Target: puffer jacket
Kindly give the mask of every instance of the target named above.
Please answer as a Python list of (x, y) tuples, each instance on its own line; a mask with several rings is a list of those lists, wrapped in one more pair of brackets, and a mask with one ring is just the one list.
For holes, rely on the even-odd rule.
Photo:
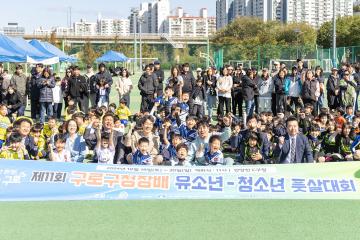
[[(55, 82), (54, 78), (44, 79), (46, 78), (41, 78), (37, 81), (37, 85), (39, 89), (40, 87), (40, 95), (39, 102), (52, 102), (53, 100), (53, 95), (52, 88), (56, 87), (55, 86)], [(48, 83), (45, 82), (49, 81), (48, 82)]]

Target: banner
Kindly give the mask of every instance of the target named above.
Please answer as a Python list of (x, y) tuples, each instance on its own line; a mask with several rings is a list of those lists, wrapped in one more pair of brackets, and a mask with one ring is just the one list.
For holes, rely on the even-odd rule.
[(108, 165), (65, 163), (61, 163), (38, 161), (19, 161), (0, 160), (0, 201), (32, 201), (55, 200), (106, 200), (129, 199), (360, 199), (360, 162), (349, 162), (318, 164), (295, 164), (216, 167), (174, 167), (122, 165)]

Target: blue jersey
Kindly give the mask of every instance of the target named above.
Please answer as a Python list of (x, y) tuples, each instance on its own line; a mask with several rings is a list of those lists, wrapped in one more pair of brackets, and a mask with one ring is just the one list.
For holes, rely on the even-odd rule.
[(178, 99), (176, 97), (172, 97), (167, 100), (165, 100), (165, 106), (169, 111), (170, 113), (171, 109), (172, 106), (177, 104), (178, 103)]
[(205, 155), (204, 155), (206, 162), (210, 164), (211, 165), (223, 165), (225, 164), (224, 159), (223, 153), (219, 150), (214, 153), (211, 154), (210, 151), (206, 151)]
[(189, 115), (189, 105), (187, 103), (181, 102), (180, 105), (181, 111), (179, 117), (181, 121), (182, 124), (184, 124), (188, 115)]
[(197, 135), (197, 131), (194, 129), (190, 129), (186, 126), (183, 123), (181, 126), (180, 124), (179, 130), (179, 134), (180, 134), (182, 138), (186, 139), (186, 141), (191, 142), (196, 139)]
[(138, 149), (133, 155), (132, 158), (133, 164), (138, 165), (152, 165), (152, 157), (150, 155), (146, 155), (142, 154)]
[(176, 148), (171, 144), (170, 144), (166, 146), (164, 145), (163, 144), (162, 151), (162, 156), (163, 156), (165, 161), (169, 161), (175, 159), (176, 157)]

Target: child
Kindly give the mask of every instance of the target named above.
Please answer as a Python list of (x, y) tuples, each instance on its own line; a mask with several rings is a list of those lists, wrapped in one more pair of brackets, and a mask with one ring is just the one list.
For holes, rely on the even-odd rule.
[(168, 132), (170, 129), (171, 123), (168, 122), (164, 124), (163, 143), (162, 149), (162, 153), (164, 160), (164, 164), (167, 165), (172, 165), (172, 166), (176, 164), (176, 147), (180, 144), (182, 143), (182, 137), (178, 134), (172, 133), (171, 139), (171, 143), (169, 142), (168, 137)]
[(321, 140), (318, 139), (320, 135), (320, 127), (316, 125), (313, 125), (310, 129), (308, 136), (309, 145), (311, 146), (313, 153), (313, 159), (317, 162), (325, 162), (325, 159), (324, 154), (321, 147)]
[(343, 117), (344, 113), (344, 110), (340, 107), (339, 106), (336, 110), (335, 117), (335, 119), (334, 119), (337, 125), (338, 130), (339, 129), (342, 129), (343, 125), (346, 123), (346, 119)]
[(353, 107), (352, 105), (348, 105), (346, 108), (346, 113), (344, 114), (344, 118), (346, 119), (348, 123), (352, 123), (354, 116), (353, 111)]
[(129, 118), (131, 115), (131, 113), (129, 109), (126, 105), (127, 103), (126, 99), (122, 98), (120, 101), (120, 105), (119, 106), (116, 110), (115, 113), (118, 117), (119, 118), (121, 123), (126, 127), (128, 123)]
[(14, 133), (9, 136), (9, 147), (5, 147), (4, 145), (0, 152), (0, 158), (5, 159), (23, 160), (27, 159), (26, 160), (30, 159), (30, 157), (25, 147), (22, 143), (22, 136), (18, 133)]
[(230, 138), (231, 152), (235, 152), (237, 148), (237, 144), (239, 140), (239, 135), (241, 131), (242, 127), (242, 125), (243, 124), (239, 123), (235, 125)]
[(76, 113), (76, 112), (80, 110), (77, 108), (73, 99), (70, 98), (72, 97), (68, 97), (69, 101), (68, 99), (68, 105), (65, 109), (65, 121), (67, 121), (71, 119), (72, 119), (72, 115)]
[(7, 116), (7, 109), (6, 105), (2, 104), (0, 104), (0, 149), (6, 140), (7, 130), (7, 129), (11, 124), (10, 120)]
[(225, 162), (224, 157), (222, 151), (220, 150), (221, 146), (221, 140), (220, 136), (216, 135), (212, 135), (209, 140), (209, 149), (205, 151), (204, 158), (205, 156), (205, 165), (226, 165), (226, 160)]
[(48, 122), (44, 124), (44, 126), (41, 134), (47, 139), (48, 139), (52, 136), (58, 133), (58, 126), (54, 117), (50, 116), (48, 118)]
[(110, 135), (109, 133), (105, 133), (101, 134), (102, 125), (100, 124), (97, 130), (97, 144), (95, 148), (95, 152), (97, 160), (99, 164), (113, 164), (114, 160), (115, 153), (115, 149), (113, 141), (113, 130), (110, 131)]
[(78, 134), (83, 135), (84, 135), (84, 134), (87, 124), (84, 120), (85, 118), (84, 113), (80, 112), (75, 112), (77, 113), (73, 114), (72, 119), (74, 119), (79, 127)]
[(186, 119), (186, 126), (183, 124), (180, 125), (178, 130), (181, 137), (186, 140), (186, 143), (189, 143), (196, 139), (197, 135), (197, 131), (195, 128), (197, 121), (196, 122), (196, 117), (188, 115)]
[(191, 97), (193, 101), (193, 105), (191, 113), (191, 115), (195, 116), (198, 118), (202, 118), (204, 115), (204, 104), (206, 100), (206, 92), (204, 87), (203, 86), (203, 82), (201, 78), (196, 80), (196, 84), (193, 89)]
[(109, 96), (108, 92), (109, 88), (106, 88), (106, 86), (107, 84), (105, 79), (103, 78), (101, 78), (96, 86), (97, 90), (96, 96), (97, 102), (98, 107), (105, 106), (107, 107), (108, 105), (109, 100), (108, 97)]
[(260, 152), (261, 151), (260, 146), (261, 146), (259, 136), (255, 133), (253, 132), (249, 134), (247, 142), (243, 146), (238, 157), (238, 162), (241, 164), (257, 164), (266, 163), (262, 156)]
[(42, 125), (40, 124), (36, 124), (32, 127), (31, 132), (31, 134), (34, 140), (34, 143), (37, 148), (37, 156), (31, 156), (32, 158), (37, 160), (46, 157), (47, 153), (45, 150), (46, 141), (44, 137), (44, 136), (41, 135), (42, 129)]
[(65, 149), (66, 139), (66, 135), (64, 134), (57, 134), (54, 136), (55, 150), (53, 149), (53, 145), (51, 144), (50, 143), (48, 147), (49, 149), (49, 160), (55, 162), (71, 162), (71, 155), (69, 151)]
[(166, 109), (170, 112), (171, 109), (174, 104), (175, 106), (178, 102), (178, 99), (172, 95), (174, 94), (173, 89), (173, 88), (169, 86), (168, 85), (165, 89), (165, 96), (164, 94), (165, 99), (164, 104)]
[(351, 131), (351, 125), (347, 124), (344, 124), (343, 126), (341, 135), (337, 135), (336, 146), (340, 147), (339, 148), (339, 152), (341, 155), (341, 159), (339, 160), (343, 160), (348, 161), (353, 159), (351, 148), (353, 141), (349, 136)]
[(141, 138), (140, 138), (137, 145), (137, 149), (133, 154), (129, 154), (127, 160), (129, 164), (142, 165), (152, 165), (153, 163), (151, 155), (149, 153), (149, 143), (150, 143), (148, 139), (144, 137), (143, 137)]
[(175, 166), (191, 166), (186, 160), (186, 159), (188, 155), (188, 146), (186, 144), (182, 143), (180, 143), (176, 148), (176, 162)]
[(179, 103), (181, 110), (179, 117), (181, 121), (182, 124), (184, 124), (188, 115), (189, 115), (190, 109), (189, 104), (189, 100), (190, 96), (188, 92), (183, 92), (181, 96), (182, 96), (181, 99), (180, 103)]
[(57, 118), (59, 120), (61, 119), (61, 115), (63, 98), (63, 93), (61, 85), (61, 79), (60, 77), (56, 77), (55, 80), (55, 86), (56, 87), (52, 88), (53, 96), (53, 116)]

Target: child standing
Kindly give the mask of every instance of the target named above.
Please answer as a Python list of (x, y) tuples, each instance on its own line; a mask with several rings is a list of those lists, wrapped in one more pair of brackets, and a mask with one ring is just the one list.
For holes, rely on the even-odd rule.
[(206, 93), (205, 89), (203, 85), (203, 82), (201, 78), (200, 78), (196, 80), (196, 84), (193, 89), (191, 97), (193, 101), (192, 100), (193, 105), (191, 113), (191, 115), (195, 116), (198, 118), (202, 118), (204, 115), (204, 105), (206, 98)]
[(120, 104), (118, 108), (116, 109), (115, 113), (118, 118), (119, 118), (121, 123), (125, 126), (127, 125), (129, 118), (131, 115), (131, 113), (129, 109), (126, 104), (128, 104), (127, 103), (126, 99), (122, 98), (120, 101)]
[(52, 88), (53, 96), (53, 116), (57, 118), (59, 121), (61, 118), (62, 105), (63, 97), (63, 93), (61, 83), (61, 79), (60, 77), (56, 77), (55, 80), (55, 86), (56, 87)]
[(109, 94), (108, 95), (109, 88), (106, 88), (106, 86), (107, 84), (105, 79), (101, 78), (96, 86), (97, 90), (97, 97), (96, 95), (97, 103), (98, 107), (105, 106), (107, 107), (109, 102), (109, 98), (108, 100)]

